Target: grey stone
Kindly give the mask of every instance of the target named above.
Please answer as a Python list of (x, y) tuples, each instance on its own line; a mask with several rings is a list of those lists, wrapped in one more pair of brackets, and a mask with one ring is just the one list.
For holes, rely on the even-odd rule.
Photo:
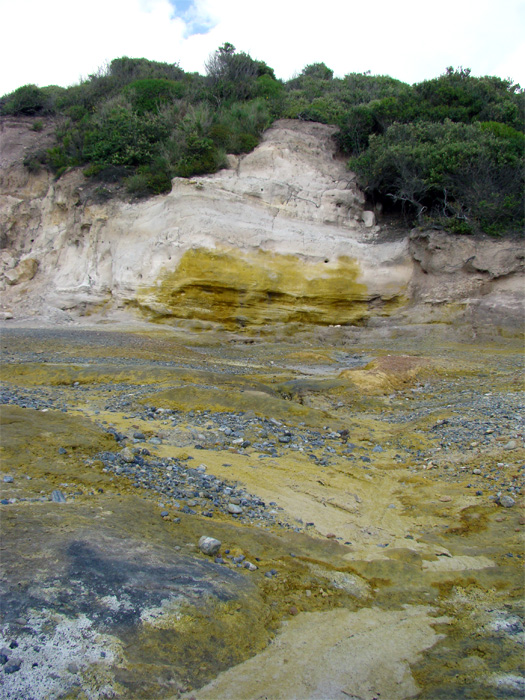
[(52, 501), (58, 503), (65, 503), (66, 499), (63, 493), (59, 490), (55, 490), (52, 492), (51, 499)]
[(228, 512), (231, 514), (241, 514), (243, 511), (242, 507), (232, 503), (229, 503), (227, 507)]
[(514, 499), (510, 496), (506, 495), (502, 495), (499, 499), (499, 503), (502, 507), (509, 508), (514, 507), (515, 503)]
[(201, 552), (209, 556), (214, 556), (220, 549), (222, 542), (212, 537), (202, 536), (199, 540), (199, 547)]
[(13, 483), (14, 481), (14, 480), (13, 476), (7, 475), (3, 478), (4, 483)]

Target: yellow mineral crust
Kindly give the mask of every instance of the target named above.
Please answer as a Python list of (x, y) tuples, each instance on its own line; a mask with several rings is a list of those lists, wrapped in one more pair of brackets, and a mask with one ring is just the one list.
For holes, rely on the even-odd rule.
[[(158, 317), (192, 318), (221, 323), (227, 327), (280, 322), (297, 322), (323, 324), (342, 324), (359, 323), (369, 316), (370, 293), (363, 281), (360, 266), (357, 260), (344, 256), (332, 261), (309, 262), (293, 255), (281, 255), (266, 251), (246, 252), (230, 249), (209, 249), (199, 248), (185, 252), (176, 270), (165, 270), (153, 285), (142, 287), (137, 296), (138, 304)], [(391, 294), (386, 301), (391, 305), (396, 296)]]

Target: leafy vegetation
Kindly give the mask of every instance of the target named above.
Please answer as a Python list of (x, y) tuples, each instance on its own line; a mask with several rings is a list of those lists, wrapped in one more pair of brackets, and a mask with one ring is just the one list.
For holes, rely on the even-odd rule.
[(258, 144), (263, 131), (277, 118), (308, 120), (338, 125), (337, 142), (371, 201), (384, 203), (423, 224), (437, 225), (454, 232), (500, 235), (523, 229), (524, 94), (519, 86), (496, 77), (473, 77), (469, 70), (449, 68), (442, 76), (410, 86), (391, 77), (352, 73), (338, 79), (324, 63), (308, 64), (299, 75), (286, 82), (277, 79), (271, 67), (226, 43), (209, 57), (205, 76), (185, 72), (176, 65), (125, 57), (113, 60), (107, 67), (71, 88), (23, 86), (0, 99), (0, 114), (35, 117), (33, 130), (41, 130), (47, 116), (54, 115), (57, 125), (55, 146), (27, 156), (25, 165), (32, 170), (47, 166), (59, 177), (67, 168), (82, 167), (86, 176), (98, 184), (96, 191), (110, 197), (109, 185), (119, 183), (134, 197), (169, 192), (173, 176), (187, 177), (216, 171), (226, 165), (226, 153), (248, 153)]

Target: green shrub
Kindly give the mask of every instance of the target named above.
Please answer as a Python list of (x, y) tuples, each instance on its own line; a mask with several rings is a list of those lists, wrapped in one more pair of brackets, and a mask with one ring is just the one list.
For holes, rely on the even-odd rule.
[(284, 91), (283, 84), (279, 81), (273, 78), (268, 73), (260, 76), (256, 79), (254, 93), (255, 96), (267, 99), (275, 99), (280, 97)]
[(181, 177), (189, 177), (200, 174), (213, 173), (224, 165), (224, 154), (217, 148), (212, 139), (199, 137), (197, 134), (192, 134), (187, 140), (183, 155), (175, 165), (175, 174)]
[(149, 168), (140, 169), (137, 173), (126, 179), (125, 183), (127, 191), (135, 197), (140, 198), (154, 195), (163, 194), (170, 192), (172, 187), (169, 175), (165, 170), (161, 170), (154, 172)]
[(4, 115), (22, 115), (31, 116), (43, 112), (46, 105), (46, 94), (39, 88), (31, 83), (20, 88), (2, 98), (1, 113)]
[(259, 139), (253, 134), (244, 132), (235, 135), (235, 137), (230, 139), (230, 146), (228, 151), (234, 154), (249, 153), (258, 145)]
[(183, 70), (176, 64), (171, 64), (153, 61), (143, 58), (130, 58), (125, 56), (111, 61), (108, 70), (108, 75), (120, 88), (134, 81), (148, 79), (161, 79), (173, 81), (177, 81), (183, 79), (185, 75)]
[(110, 111), (106, 116), (100, 118), (85, 135), (83, 154), (85, 160), (100, 163), (115, 165), (139, 165), (147, 163), (157, 155), (159, 142), (166, 138), (169, 133), (169, 128), (158, 115), (147, 114), (140, 116), (121, 107)]
[(129, 97), (134, 111), (141, 115), (147, 112), (151, 112), (159, 109), (162, 105), (174, 100), (182, 98), (185, 92), (185, 85), (181, 82), (170, 81), (163, 79), (151, 79), (146, 79), (136, 80), (125, 87), (124, 94)]

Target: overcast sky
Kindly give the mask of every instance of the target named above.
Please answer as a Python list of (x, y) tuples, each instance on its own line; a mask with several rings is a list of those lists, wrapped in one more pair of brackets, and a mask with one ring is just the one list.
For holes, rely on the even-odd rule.
[(474, 75), (493, 75), (514, 80), (525, 87), (525, 0), (439, 0), (433, 3), (418, 0), (82, 0), (0, 0), (2, 35), (0, 46), (0, 96), (26, 83), (66, 86), (77, 83), (112, 59), (123, 56), (139, 57), (179, 64), (184, 70), (204, 73), (204, 60), (226, 41), (273, 67), (278, 78), (288, 79), (311, 63), (324, 62), (339, 78), (349, 73), (369, 71), (373, 74), (384, 74), (412, 83), (439, 76), (449, 66), (471, 68)]

